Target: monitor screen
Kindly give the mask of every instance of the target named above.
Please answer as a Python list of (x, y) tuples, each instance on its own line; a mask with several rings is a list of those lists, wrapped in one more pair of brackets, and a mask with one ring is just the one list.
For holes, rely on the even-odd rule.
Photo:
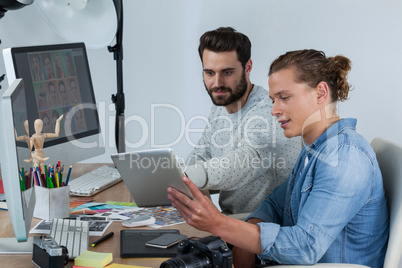
[[(98, 114), (86, 51), (84, 43), (71, 43), (54, 45), (8, 48), (3, 51), (8, 80), (10, 85), (16, 78), (23, 78), (25, 91), (26, 110), (17, 117), (17, 132), (25, 132), (23, 123), (26, 119), (29, 123), (29, 133), (35, 133), (34, 123), (37, 118), (43, 121), (42, 133), (55, 133), (58, 118), (63, 115), (57, 137), (46, 138), (43, 144), (44, 156), (50, 157), (53, 164), (59, 160), (66, 164), (71, 164), (104, 153), (103, 143), (100, 134), (100, 127)], [(17, 142), (20, 148), (27, 147), (27, 143), (22, 140)]]

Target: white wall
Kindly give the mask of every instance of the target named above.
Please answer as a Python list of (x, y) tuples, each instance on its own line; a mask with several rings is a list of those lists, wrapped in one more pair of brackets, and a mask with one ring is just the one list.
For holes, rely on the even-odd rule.
[[(202, 0), (177, 0), (173, 1), (151, 0), (124, 0), (125, 15), (124, 34), (124, 89), (126, 96), (126, 119), (131, 120), (126, 127), (127, 151), (151, 148), (151, 135), (157, 145), (172, 147), (179, 154), (185, 156), (199, 137), (200, 133), (192, 133), (188, 139), (182, 135), (185, 129), (202, 128), (205, 124), (201, 118), (208, 115), (211, 103), (202, 83), (201, 66), (197, 50), (199, 36), (206, 31), (222, 26), (231, 26), (248, 35), (252, 42), (252, 57), (254, 64), (251, 78), (252, 82), (267, 87), (267, 71), (270, 63), (279, 55), (289, 50), (311, 48), (323, 50), (330, 56), (342, 54), (350, 58), (353, 64), (350, 81), (356, 87), (350, 94), (350, 100), (340, 104), (341, 116), (358, 118), (358, 130), (370, 142), (376, 135), (402, 144), (401, 104), (402, 92), (399, 78), (402, 73), (402, 5), (401, 1), (347, 0), (323, 1), (319, 0), (283, 0), (279, 1), (267, 0)], [(109, 154), (116, 152), (114, 141), (114, 108), (109, 97), (116, 92), (115, 65), (112, 55), (105, 49), (89, 49), (88, 54), (97, 101), (106, 103), (106, 111), (100, 111), (107, 146), (105, 155), (91, 159), (88, 162), (110, 162)], [(7, 12), (0, 24), (1, 47), (37, 45), (66, 42), (47, 26), (33, 5), (20, 10)], [(151, 105), (163, 104), (164, 108), (155, 108), (154, 127), (151, 126)], [(147, 141), (139, 148), (132, 146), (142, 140)], [(147, 127), (141, 128), (138, 118), (143, 119)], [(7, 81), (2, 81), (3, 90), (7, 87)], [(5, 72), (1, 62), (0, 74)], [(179, 116), (184, 116), (184, 124)]]

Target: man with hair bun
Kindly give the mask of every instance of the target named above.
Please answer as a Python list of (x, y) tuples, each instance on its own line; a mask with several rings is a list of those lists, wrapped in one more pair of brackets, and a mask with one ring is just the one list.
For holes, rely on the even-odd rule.
[(336, 103), (347, 99), (350, 86), (346, 79), (351, 67), (350, 59), (340, 55), (328, 58), (320, 51), (309, 49), (288, 52), (280, 56), (271, 64), (269, 72), (269, 96), (273, 103), (271, 114), (277, 117), (278, 122), (283, 129), (286, 137), (301, 136), (305, 143), (291, 174), (286, 181), (269, 194), (256, 210), (243, 221), (237, 220), (219, 213), (209, 199), (203, 196), (188, 178), (183, 176), (183, 180), (192, 192), (193, 196), (192, 200), (172, 188), (168, 188), (168, 197), (189, 224), (198, 229), (210, 232), (233, 245), (233, 258), (235, 267), (253, 267), (258, 259), (266, 263), (311, 265), (317, 263), (344, 263), (365, 265), (374, 268), (383, 267), (389, 232), (389, 213), (381, 174), (375, 153), (370, 145), (355, 129), (357, 120), (352, 118), (341, 119), (337, 112)]

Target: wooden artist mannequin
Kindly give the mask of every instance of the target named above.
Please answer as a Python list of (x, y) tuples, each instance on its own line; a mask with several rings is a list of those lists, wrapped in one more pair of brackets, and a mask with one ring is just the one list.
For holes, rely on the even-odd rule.
[(59, 136), (60, 128), (60, 121), (62, 120), (63, 116), (62, 114), (56, 121), (55, 132), (53, 133), (42, 133), (43, 123), (44, 122), (40, 119), (36, 119), (34, 123), (35, 135), (34, 133), (30, 139), (30, 148), (31, 152), (34, 145), (35, 149), (31, 154), (32, 156), (32, 162), (34, 167), (38, 165), (41, 169), (42, 173), (44, 173), (44, 161), (48, 160), (49, 158), (50, 157), (45, 157), (43, 151), (43, 147), (45, 138), (52, 138), (57, 137)]

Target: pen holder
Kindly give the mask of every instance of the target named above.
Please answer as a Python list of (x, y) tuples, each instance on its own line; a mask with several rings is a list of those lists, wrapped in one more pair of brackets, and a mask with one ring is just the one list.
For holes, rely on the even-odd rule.
[(56, 218), (64, 218), (69, 216), (70, 204), (69, 186), (58, 187), (52, 188), (47, 188), (35, 185), (35, 189), (36, 203), (34, 211), (34, 217), (46, 220), (50, 220)]

